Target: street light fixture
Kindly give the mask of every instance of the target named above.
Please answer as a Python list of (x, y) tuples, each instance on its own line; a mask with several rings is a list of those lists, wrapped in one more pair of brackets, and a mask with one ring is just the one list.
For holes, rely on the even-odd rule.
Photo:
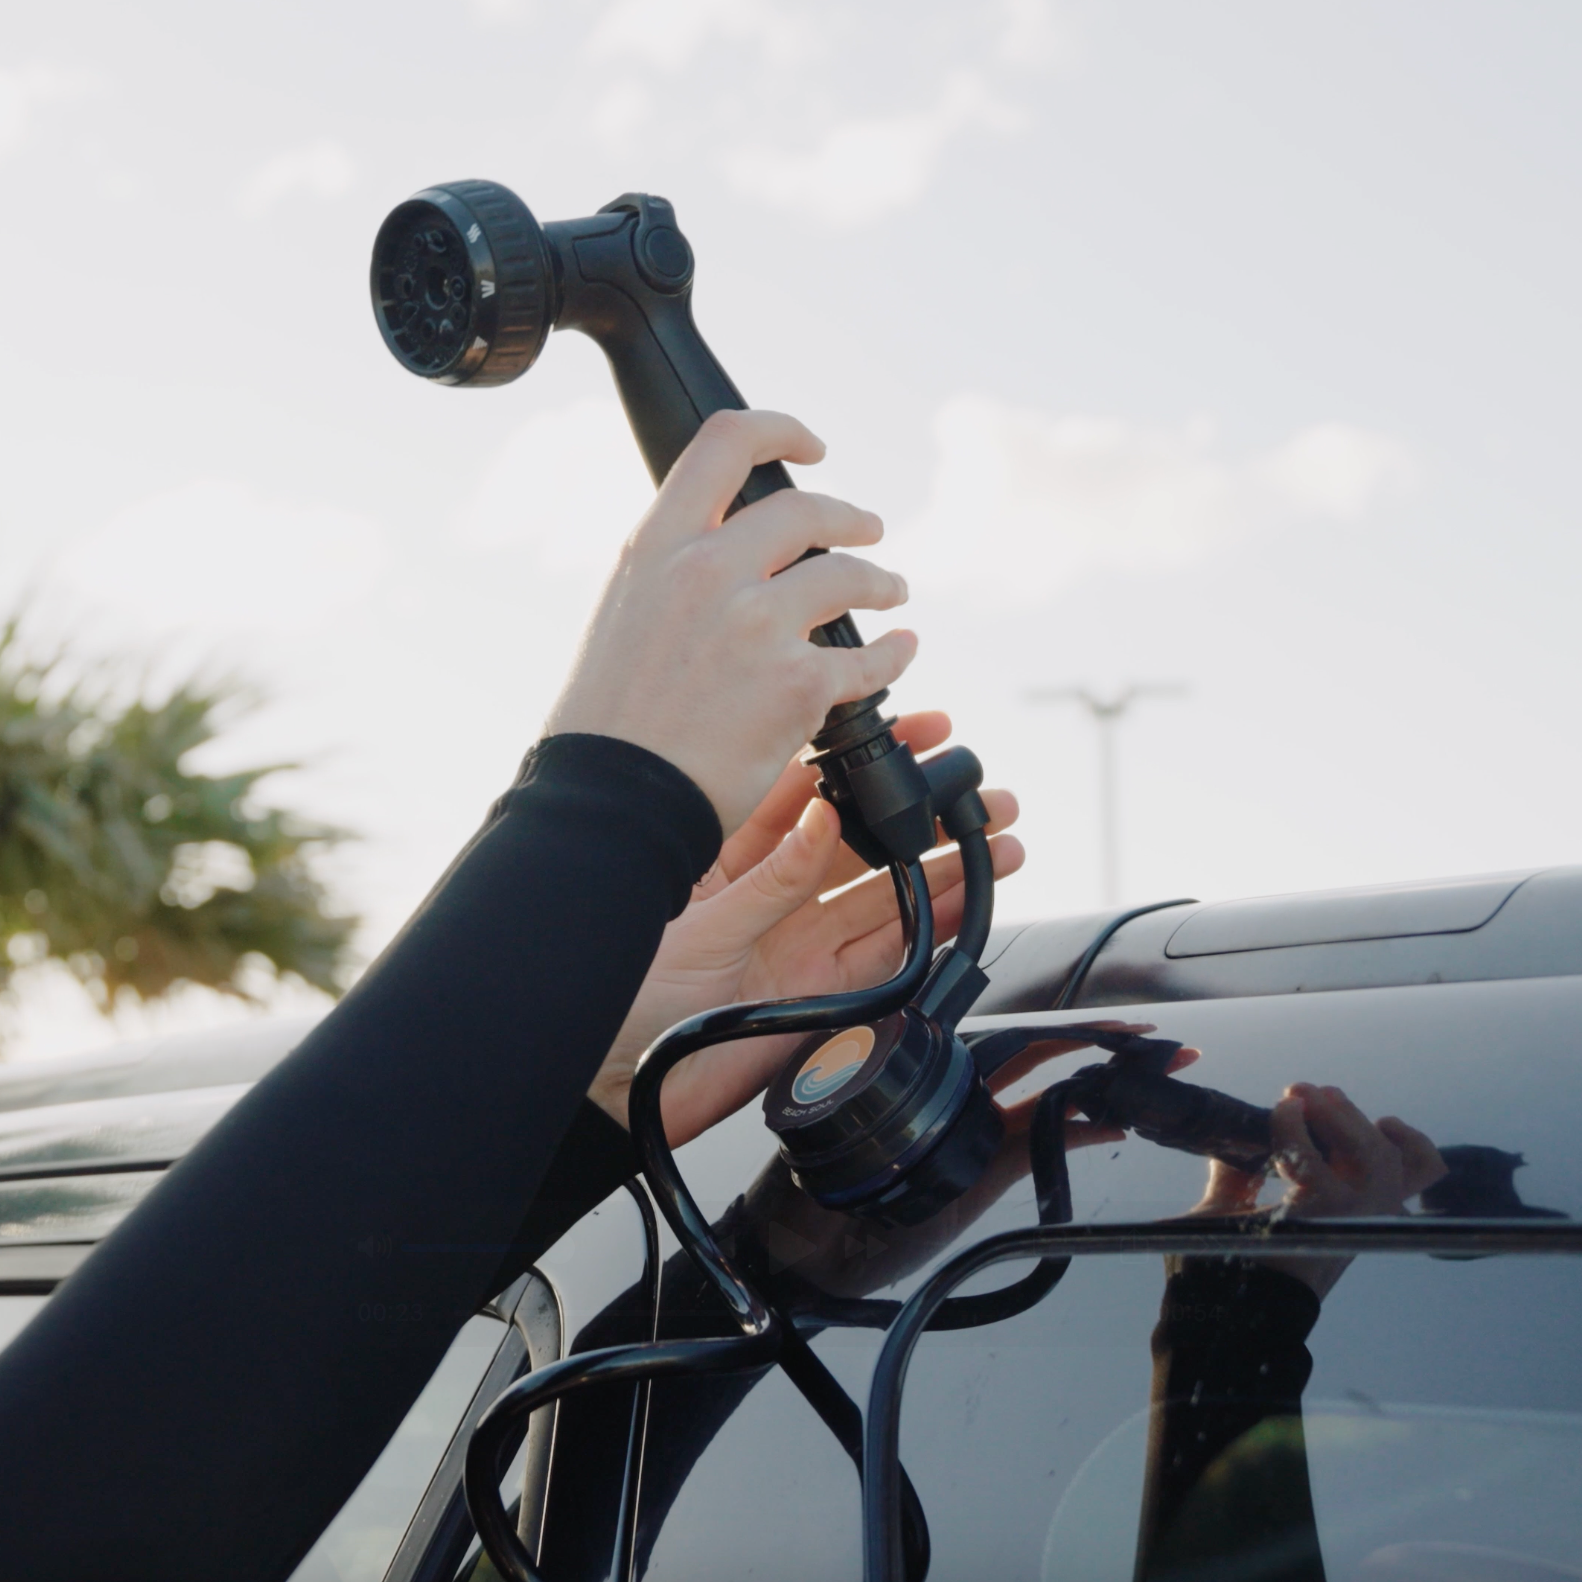
[(1038, 688), (1026, 693), (1027, 702), (1040, 703), (1076, 702), (1086, 708), (1098, 729), (1100, 774), (1101, 846), (1105, 905), (1119, 905), (1118, 798), (1114, 738), (1116, 726), (1133, 704), (1145, 698), (1185, 697), (1190, 689), (1181, 683), (1145, 683), (1129, 685), (1106, 699), (1083, 687)]

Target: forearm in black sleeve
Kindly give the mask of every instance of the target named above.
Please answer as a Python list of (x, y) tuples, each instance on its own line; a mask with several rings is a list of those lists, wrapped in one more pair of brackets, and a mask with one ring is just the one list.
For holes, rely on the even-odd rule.
[(479, 835), (376, 965), (288, 1059), (255, 1086), (92, 1257), (0, 1358), (0, 1575), (242, 1582), (285, 1578), (372, 1464), (466, 1319), (487, 1298), (549, 1163), (632, 1001), (667, 924), (719, 850), (720, 826), (698, 788), (660, 758), (610, 738), (566, 736), (542, 742)]
[(490, 1283), (493, 1290), (503, 1291), (579, 1220), (639, 1172), (639, 1162), (629, 1133), (592, 1101), (583, 1100), (547, 1168), (531, 1204)]
[(1300, 1400), (1313, 1363), (1304, 1343), (1319, 1315), (1319, 1300), (1308, 1285), (1285, 1273), (1234, 1260), (1189, 1259), (1168, 1281), (1153, 1342), (1153, 1402), (1136, 1575), (1139, 1582), (1236, 1577), (1241, 1582), (1323, 1582), (1324, 1574), (1308, 1477)]

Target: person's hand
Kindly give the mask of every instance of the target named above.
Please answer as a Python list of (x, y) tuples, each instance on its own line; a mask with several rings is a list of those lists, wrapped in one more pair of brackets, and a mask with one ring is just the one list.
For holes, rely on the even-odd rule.
[(727, 837), (739, 827), (773, 784), (787, 758), (811, 738), (833, 704), (860, 699), (892, 683), (910, 663), (917, 641), (909, 631), (892, 631), (859, 649), (822, 648), (807, 642), (809, 631), (851, 609), (890, 609), (908, 597), (903, 579), (860, 558), (836, 552), (797, 563), (807, 549), (874, 545), (884, 532), (878, 516), (827, 496), (794, 490), (780, 491), (723, 519), (753, 465), (779, 460), (808, 464), (821, 460), (825, 446), (794, 418), (766, 411), (720, 411), (708, 419), (666, 477), (652, 507), (627, 542), (586, 633), (570, 678), (545, 724), (548, 734), (591, 733), (624, 739), (664, 757), (691, 778), (712, 802)]
[[(1447, 1174), (1447, 1167), (1429, 1137), (1394, 1116), (1371, 1122), (1340, 1088), (1297, 1083), (1290, 1085), (1271, 1113), (1272, 1163), (1287, 1188), (1281, 1209), (1289, 1216), (1323, 1218), (1401, 1215), (1410, 1198)], [(1226, 1215), (1252, 1212), (1265, 1177), (1247, 1174), (1212, 1159), (1205, 1197), (1190, 1211), (1195, 1215)], [(1305, 1281), (1322, 1299), (1352, 1261), (1346, 1257), (1331, 1259), (1296, 1258), (1267, 1260), (1268, 1265)]]
[[(902, 960), (902, 933), (889, 872), (871, 872), (840, 840), (838, 816), (812, 794), (817, 772), (793, 761), (757, 809), (725, 845), (715, 869), (697, 886), (689, 908), (671, 924), (626, 1020), (588, 1095), (624, 1126), (631, 1078), (643, 1051), (663, 1032), (685, 1017), (735, 1001), (822, 994), (869, 986), (895, 974)], [(668, 1140), (678, 1147), (744, 1105), (767, 1085), (801, 1035), (740, 1040), (698, 1052), (679, 1064), (666, 1078), (661, 1101)], [(924, 860), (940, 940), (951, 938), (960, 924), (964, 898), (960, 853), (953, 848)], [(1016, 820), (1018, 809), (1011, 792), (986, 790), (995, 876), (1004, 877), (1021, 867), (1025, 852), (1015, 837), (996, 833)], [(904, 716), (895, 733), (919, 753), (941, 744), (952, 729), (947, 715), (935, 712)]]

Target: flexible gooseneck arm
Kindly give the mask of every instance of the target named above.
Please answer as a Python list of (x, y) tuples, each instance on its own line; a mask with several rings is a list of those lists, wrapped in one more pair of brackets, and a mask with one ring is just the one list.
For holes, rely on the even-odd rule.
[(664, 1076), (689, 1054), (714, 1044), (765, 1033), (810, 1032), (875, 1021), (901, 1008), (915, 996), (926, 975), (933, 949), (933, 916), (920, 864), (893, 870), (903, 926), (910, 941), (906, 962), (895, 977), (873, 989), (755, 1005), (730, 1006), (689, 1019), (667, 1032), (645, 1055), (633, 1079), (629, 1100), (629, 1125), (643, 1170), (663, 1214), (696, 1264), (723, 1299), (745, 1333), (760, 1333), (771, 1322), (766, 1306), (720, 1248), (705, 1217), (682, 1180), (666, 1138), (660, 1106)]

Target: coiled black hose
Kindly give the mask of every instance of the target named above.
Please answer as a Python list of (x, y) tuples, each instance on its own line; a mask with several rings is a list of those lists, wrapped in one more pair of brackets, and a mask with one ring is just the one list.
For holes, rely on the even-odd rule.
[(994, 892), (993, 858), (984, 829), (964, 833), (958, 843), (963, 866), (965, 889), (964, 914), (954, 942), (954, 950), (976, 962), (980, 960), (992, 925)]
[(903, 966), (893, 978), (873, 988), (845, 993), (723, 1007), (683, 1021), (663, 1035), (646, 1054), (633, 1079), (629, 1100), (629, 1123), (644, 1175), (661, 1212), (707, 1281), (723, 1299), (742, 1332), (739, 1337), (635, 1344), (606, 1348), (566, 1359), (516, 1382), (485, 1412), (468, 1444), (463, 1480), (467, 1503), (482, 1544), (507, 1582), (543, 1582), (511, 1522), (499, 1494), (500, 1458), (517, 1420), (570, 1392), (608, 1383), (638, 1383), (658, 1377), (750, 1370), (776, 1361), (793, 1334), (726, 1255), (681, 1177), (664, 1133), (660, 1102), (663, 1079), (679, 1061), (704, 1048), (740, 1038), (822, 1030), (875, 1021), (903, 1007), (914, 997), (929, 971), (934, 942), (932, 906), (922, 866), (915, 862), (890, 865), (907, 949)]

